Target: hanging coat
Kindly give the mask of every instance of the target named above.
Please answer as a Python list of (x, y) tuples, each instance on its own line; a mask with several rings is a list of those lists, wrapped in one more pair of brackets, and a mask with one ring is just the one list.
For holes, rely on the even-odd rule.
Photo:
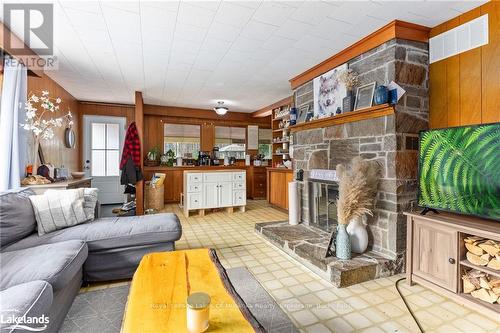
[(135, 122), (132, 122), (129, 126), (127, 130), (120, 164), (121, 176), (121, 185), (126, 185), (130, 184), (135, 185), (136, 182), (143, 179), (142, 171), (140, 169), (141, 154), (140, 147), (140, 141), (138, 131)]

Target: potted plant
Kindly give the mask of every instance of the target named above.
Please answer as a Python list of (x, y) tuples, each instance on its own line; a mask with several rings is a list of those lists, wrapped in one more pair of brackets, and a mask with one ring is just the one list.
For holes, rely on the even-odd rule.
[(380, 168), (377, 162), (364, 160), (360, 157), (356, 157), (352, 159), (349, 167), (339, 164), (336, 169), (337, 175), (339, 179), (339, 197), (337, 201), (338, 219), (338, 228), (336, 240), (336, 256), (341, 259), (350, 259), (351, 255), (351, 246), (355, 253), (362, 253), (366, 250), (368, 243), (368, 235), (366, 229), (366, 221), (365, 216), (369, 215), (373, 216), (372, 210), (376, 196)]
[(31, 143), (30, 162), (34, 174), (36, 174), (38, 166), (38, 152), (41, 140), (51, 140), (54, 136), (54, 129), (62, 127), (63, 125), (72, 126), (73, 124), (72, 115), (69, 110), (66, 115), (58, 117), (51, 116), (54, 115), (60, 111), (62, 99), (58, 97), (56, 98), (51, 98), (49, 92), (44, 90), (40, 96), (33, 94), (30, 95), (26, 103), (25, 108), (26, 111), (25, 122), (20, 124), (21, 127), (31, 133)]
[(175, 159), (176, 157), (174, 151), (171, 149), (169, 149), (166, 154), (167, 158), (167, 163), (166, 163), (168, 167), (173, 167), (174, 165)]
[(146, 159), (146, 165), (151, 166), (155, 166), (159, 165), (160, 155), (160, 150), (158, 146), (157, 145), (153, 147), (147, 152)]

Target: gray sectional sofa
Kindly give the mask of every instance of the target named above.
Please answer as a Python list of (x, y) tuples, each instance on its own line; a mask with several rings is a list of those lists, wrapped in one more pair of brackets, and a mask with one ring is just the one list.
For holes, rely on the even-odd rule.
[[(4, 317), (15, 315), (17, 317), (24, 315), (36, 317), (43, 315), (49, 318), (48, 328), (43, 332), (56, 332), (62, 323), (83, 281), (92, 282), (131, 278), (143, 255), (152, 252), (175, 250), (174, 242), (180, 239), (182, 231), (178, 217), (172, 213), (132, 217), (98, 218), (94, 221), (38, 236), (33, 208), (28, 197), (34, 193), (27, 188), (0, 193), (0, 314)], [(0, 323), (0, 332), (26, 332), (19, 328), (8, 329), (9, 323)], [(44, 325), (33, 325), (37, 327)]]

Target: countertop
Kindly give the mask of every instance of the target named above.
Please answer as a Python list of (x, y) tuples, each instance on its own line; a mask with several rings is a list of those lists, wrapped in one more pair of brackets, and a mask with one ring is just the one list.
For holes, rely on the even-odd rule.
[(184, 170), (229, 170), (240, 169), (245, 170), (252, 167), (259, 168), (265, 168), (265, 166), (256, 166), (252, 165), (250, 166), (240, 165), (236, 165), (228, 166), (220, 165), (218, 166), (176, 166), (172, 167), (162, 166), (145, 166), (143, 171), (157, 171), (161, 170), (165, 171)]

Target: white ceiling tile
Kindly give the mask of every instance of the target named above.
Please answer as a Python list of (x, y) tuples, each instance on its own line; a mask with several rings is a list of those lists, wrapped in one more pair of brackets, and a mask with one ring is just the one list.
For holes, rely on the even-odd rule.
[(139, 14), (140, 10), (140, 3), (137, 1), (112, 1), (107, 0), (103, 1), (100, 1), (101, 7), (108, 7), (125, 11), (131, 12), (137, 14)]
[(177, 20), (180, 23), (191, 25), (203, 28), (208, 28), (212, 22), (215, 12), (209, 11), (201, 7), (195, 6), (188, 2), (184, 2), (180, 4)]
[(261, 6), (257, 10), (252, 18), (253, 19), (263, 23), (272, 24), (278, 26), (284, 23), (289, 16), (297, 9), (282, 2), (263, 2)]
[(89, 12), (94, 13), (100, 13), (100, 7), (98, 2), (96, 1), (60, 1), (59, 3), (62, 7), (67, 8), (71, 8), (76, 10)]
[(275, 33), (276, 36), (283, 37), (289, 39), (298, 40), (308, 33), (313, 27), (311, 24), (299, 22), (292, 19), (288, 19)]
[(246, 38), (240, 37), (242, 38), (239, 38), (232, 44), (231, 49), (232, 50), (240, 51), (245, 52), (248, 54), (255, 51), (256, 50), (261, 46), (263, 42), (260, 40)]
[(264, 41), (268, 39), (270, 35), (271, 35), (277, 30), (276, 26), (252, 20), (243, 28), (241, 33), (241, 37), (260, 40)]
[(290, 15), (290, 18), (294, 20), (299, 21), (310, 24), (311, 23), (317, 22), (323, 19), (331, 13), (332, 13), (336, 10), (337, 6), (334, 2), (330, 3), (323, 2), (317, 1), (306, 1)]
[(182, 40), (194, 42), (198, 43), (203, 41), (206, 35), (206, 29), (186, 24), (178, 23), (175, 30), (174, 37), (175, 40)]
[(219, 39), (222, 40), (232, 42), (239, 36), (241, 30), (238, 28), (233, 27), (225, 25), (225, 24), (214, 22), (209, 29), (207, 36), (209, 38)]
[(210, 11), (216, 11), (219, 6), (220, 1), (216, 0), (209, 0), (193, 1), (191, 0), (189, 1), (191, 5), (200, 7)]
[(141, 7), (148, 7), (156, 9), (166, 10), (169, 11), (177, 12), (180, 4), (180, 1), (168, 0), (170, 1), (155, 1), (147, 0), (145, 1), (141, 0), (140, 3)]
[(229, 25), (237, 27), (242, 27), (249, 21), (253, 14), (254, 14), (255, 10), (250, 8), (240, 6), (236, 3), (222, 2), (215, 16), (215, 22), (217, 22), (225, 25)]

